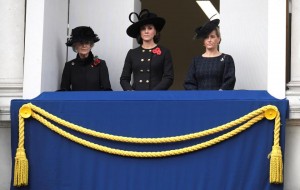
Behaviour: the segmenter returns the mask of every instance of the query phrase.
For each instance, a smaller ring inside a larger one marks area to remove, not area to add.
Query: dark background
[[[173,90],[183,90],[183,84],[188,68],[191,63],[193,57],[197,55],[201,55],[205,50],[202,44],[203,44],[201,40],[193,40],[194,33],[194,29],[198,27],[209,20],[195,0],[165,0],[161,1],[157,0],[141,0],[142,9],[149,9],[149,11],[157,14],[157,15],[166,19],[166,24],[161,33],[161,39],[159,44],[166,47],[171,50],[172,55],[173,59],[174,67],[175,78],[174,83],[171,88]],[[217,10],[219,10],[219,0],[210,0]]]

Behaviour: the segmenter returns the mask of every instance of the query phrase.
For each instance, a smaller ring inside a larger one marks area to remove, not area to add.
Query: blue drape
[[[47,128],[33,118],[25,119],[25,146],[27,157],[29,161],[29,186],[18,188],[11,186],[12,190],[22,189],[27,190],[133,190],[269,190],[283,190],[283,184],[275,185],[269,183],[269,162],[268,155],[271,151],[273,140],[274,121],[262,120],[249,129],[234,137],[221,143],[199,151],[177,156],[162,158],[135,158],[112,155],[87,148],[62,137]],[[44,109],[56,116],[78,125],[98,131],[116,135],[135,137],[161,137],[181,135],[206,130],[227,123],[263,106],[271,104],[277,106],[281,114],[281,124],[280,142],[284,154],[285,118],[287,117],[288,101],[275,99],[265,91],[166,91],[144,92],[46,92],[31,100],[15,100],[11,101],[12,141],[12,155],[13,165],[18,141],[18,116],[19,108],[24,104],[29,102]],[[87,140],[110,147],[128,150],[147,151],[158,151],[178,148],[203,142],[215,136],[211,136],[186,142],[158,145],[139,145],[98,139],[77,133],[60,126],[70,132]]]

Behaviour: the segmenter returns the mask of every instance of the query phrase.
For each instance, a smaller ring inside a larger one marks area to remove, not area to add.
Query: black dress
[[[144,49],[141,47],[129,50],[126,57],[125,62],[122,73],[120,79],[120,83],[124,91],[129,90],[166,90],[172,85],[174,77],[173,65],[172,60],[171,54],[169,50],[161,46],[157,46],[151,49]],[[131,85],[131,76],[133,73],[133,81]]]
[[[214,57],[208,57],[198,56],[194,58],[192,63],[190,66],[187,76],[185,80],[184,87],[187,90],[233,90],[235,85],[236,80],[235,75],[235,67],[233,58],[227,54],[221,54],[220,56]]]
[[[111,90],[111,85],[110,83],[108,69],[105,61],[100,59],[96,57],[95,58],[91,51],[86,59],[81,59],[77,53],[76,59],[66,62],[64,68],[62,76],[61,86],[61,90],[84,91],[92,91],[107,90]]]

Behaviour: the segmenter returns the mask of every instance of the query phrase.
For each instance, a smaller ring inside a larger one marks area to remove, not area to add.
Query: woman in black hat
[[[202,39],[204,46],[206,49],[205,53],[200,56],[194,57],[189,69],[187,76],[185,80],[184,87],[187,90],[233,90],[236,81],[235,74],[235,67],[233,58],[229,55],[224,53],[219,52],[218,47],[220,43],[221,39],[219,27],[219,19],[215,19],[198,28],[195,30],[196,34],[194,39]]]
[[[171,54],[169,50],[157,44],[161,38],[159,33],[162,29],[165,23],[165,20],[155,14],[150,12],[146,9],[143,9],[138,16],[138,14],[134,12],[129,15],[129,19],[133,24],[127,28],[127,33],[129,37],[135,38],[140,45],[138,48],[132,49],[128,51],[125,61],[122,73],[120,79],[120,83],[124,91],[133,90],[166,90],[172,85],[174,76],[172,59]],[[133,22],[130,17],[135,14],[139,20],[137,22]],[[131,85],[131,76],[133,73],[133,80]]]
[[[105,61],[92,54],[91,50],[95,43],[99,41],[98,37],[90,27],[84,26],[80,26],[73,29],[71,34],[71,38],[68,38],[66,45],[68,46],[72,46],[73,50],[78,53],[77,54],[76,58],[68,62],[66,62],[64,68],[62,76],[61,86],[61,90],[85,91],[111,90],[111,85],[110,83],[108,69]]]

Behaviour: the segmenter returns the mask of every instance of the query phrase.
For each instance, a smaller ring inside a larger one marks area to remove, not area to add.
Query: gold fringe
[[[272,151],[270,154],[270,183],[277,183],[275,184],[283,183],[283,167],[282,154],[281,147],[277,145],[276,145],[272,147]]]
[[[25,149],[23,148],[18,148],[17,151],[15,159],[14,177],[14,186],[21,187],[19,186],[24,186],[28,185],[28,161],[26,157]]]

